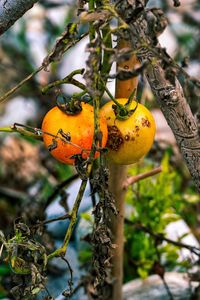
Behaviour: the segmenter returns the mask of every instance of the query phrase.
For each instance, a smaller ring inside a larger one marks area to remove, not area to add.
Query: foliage
[[[72,177],[72,168],[68,165],[67,165],[60,163],[56,163],[55,166],[55,170],[57,174],[57,177],[59,181],[63,181],[65,179],[70,177],[71,175]]]
[[[0,265],[0,299],[6,298],[4,297],[7,295],[7,291],[5,289],[2,284],[3,278],[5,278],[5,276],[10,274],[10,270],[8,266],[6,264],[2,263]]]
[[[176,171],[172,169],[170,171],[169,158],[166,152],[161,162],[162,168],[162,172],[158,175],[152,178],[148,178],[144,181],[137,182],[134,188],[134,193],[129,189],[127,196],[127,203],[131,204],[134,207],[135,211],[132,216],[135,222],[142,222],[146,226],[150,226],[151,229],[156,232],[162,232],[162,231],[168,223],[177,219],[176,213],[173,207],[173,203],[177,201],[181,201],[182,196],[179,194],[180,188],[181,179],[179,175]],[[148,163],[143,167],[139,165],[137,168],[134,167],[128,171],[131,175],[135,175],[138,170],[142,173],[152,168],[152,163]]]
[[[15,233],[13,237],[9,239],[5,239],[3,232],[0,231],[0,241],[2,245],[5,249],[3,256],[4,261],[8,263],[13,273],[18,274],[18,285],[12,288],[11,293],[14,295],[15,299],[34,299],[35,295],[42,289],[44,289],[46,279],[44,276],[44,271],[46,267],[47,261],[47,256],[45,247],[34,239],[33,235],[28,227],[24,224],[19,222],[20,223],[15,223]],[[21,282],[26,280],[27,284],[22,288]],[[19,282],[20,278],[21,280],[20,285]]]
[[[127,202],[131,208],[131,212],[129,218],[136,226],[130,226],[128,223],[125,227],[125,235],[126,239],[125,248],[125,262],[124,267],[125,277],[125,281],[138,276],[145,278],[151,273],[155,273],[154,266],[155,262],[161,260],[168,270],[176,267],[181,264],[178,260],[178,248],[174,245],[162,243],[157,244],[155,238],[138,228],[136,224],[141,224],[149,229],[154,233],[165,234],[166,226],[172,222],[176,221],[181,218],[181,213],[184,207],[183,196],[180,189],[181,187],[181,178],[178,172],[170,167],[168,153],[165,153],[162,162],[162,172],[152,178],[148,178],[135,184],[134,189],[130,188],[127,194]],[[152,163],[148,163],[143,166],[138,166],[140,172],[146,171],[152,168]],[[138,170],[134,167],[129,170],[131,175],[135,175]]]

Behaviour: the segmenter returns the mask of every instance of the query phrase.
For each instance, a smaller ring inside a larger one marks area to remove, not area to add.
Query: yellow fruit
[[[125,120],[121,120],[117,119],[113,110],[112,105],[114,104],[113,101],[109,101],[100,109],[106,118],[108,127],[108,137],[107,146],[109,150],[107,155],[108,159],[117,164],[124,165],[132,164],[138,161],[147,154],[151,147],[154,139],[156,127],[154,119],[150,111],[144,106],[138,103],[137,108],[129,118]],[[119,103],[124,105],[127,101],[127,99],[122,98],[117,100]],[[136,107],[137,103],[133,101],[130,108],[133,109]]]
[[[85,159],[89,157],[90,151],[92,146],[94,131],[94,113],[93,108],[90,104],[82,103],[82,110],[79,114],[71,115],[67,114],[60,110],[57,106],[51,109],[45,116],[42,123],[43,139],[45,145],[53,156],[58,160],[64,163],[69,164],[73,164],[75,160],[71,156],[77,155],[81,155]],[[100,116],[100,127],[102,134],[102,148],[106,145],[108,133],[107,128],[105,117]],[[99,157],[99,152],[95,152],[95,157]]]

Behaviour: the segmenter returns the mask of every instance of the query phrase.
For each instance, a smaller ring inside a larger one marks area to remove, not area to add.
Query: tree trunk
[[[176,73],[173,73],[172,60],[160,46],[157,40],[157,36],[163,31],[167,23],[163,13],[159,10],[154,9],[150,10],[145,10],[144,7],[148,1],[144,0],[138,1],[135,0],[131,1],[124,1],[118,2],[118,12],[123,19],[129,24],[129,29],[127,33],[133,49],[137,50],[137,56],[141,62],[147,61],[148,65],[145,71],[146,76],[153,92],[167,121],[173,132],[180,150],[187,165],[191,175],[199,191],[200,191],[200,137],[198,131],[198,126],[185,97],[181,86],[176,76]]]
[[[114,196],[115,200],[115,204],[118,211],[118,215],[111,218],[111,222],[109,225],[113,235],[113,239],[112,242],[116,245],[116,249],[114,251],[112,261],[112,276],[114,281],[113,285],[112,294],[112,300],[122,300],[123,271],[123,262],[124,240],[124,223],[125,201],[125,190],[123,187],[125,181],[127,177],[127,167],[110,163],[109,163],[108,167],[110,172],[109,185],[109,189]],[[124,81],[116,80],[116,87],[115,98],[128,98],[133,90],[137,87],[138,82],[138,78],[136,77]],[[135,56],[132,56],[130,59],[119,64],[118,64],[117,68],[121,67],[131,71],[138,62]],[[130,48],[130,44],[126,41],[122,40],[118,43],[118,49],[126,48]]]
[[[27,11],[37,2],[39,1],[37,0],[0,0],[0,35],[2,34],[9,28]]]

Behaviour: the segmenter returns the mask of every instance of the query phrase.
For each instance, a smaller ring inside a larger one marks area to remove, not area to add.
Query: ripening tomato
[[[108,159],[114,163],[124,165],[132,164],[138,161],[147,154],[151,147],[153,143],[156,128],[154,119],[150,111],[144,106],[140,104],[133,101],[130,108],[132,109],[136,108],[132,115],[126,120],[117,119],[112,107],[114,101],[109,101],[100,109],[106,118],[108,127],[108,137],[107,146],[109,150],[108,153]],[[116,99],[119,103],[124,105],[128,99],[120,98],[122,99]]]
[[[43,139],[45,145],[53,156],[58,160],[64,163],[69,164],[73,164],[75,159],[71,156],[77,155],[81,155],[85,159],[89,157],[90,151],[92,146],[94,131],[94,111],[92,106],[86,103],[82,103],[82,110],[80,113],[71,115],[64,112],[57,107],[57,106],[48,111],[44,118],[42,123]],[[102,133],[102,148],[106,145],[108,133],[106,119],[100,114],[100,129]],[[99,152],[95,152],[95,157],[99,157]]]

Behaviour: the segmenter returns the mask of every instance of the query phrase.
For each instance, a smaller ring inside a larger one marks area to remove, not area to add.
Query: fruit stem
[[[80,74],[82,75],[83,74],[85,70],[83,69],[79,69],[75,70],[62,79],[61,80],[57,80],[47,85],[41,89],[41,91],[43,94],[47,93],[50,89],[59,85],[66,84],[72,84],[76,86],[82,90],[86,90],[86,86],[84,84],[73,78],[73,76]]]
[[[113,108],[115,114],[117,119],[124,120],[128,119],[130,117],[137,107],[132,110],[131,111],[130,106],[133,100],[136,90],[135,88],[133,92],[132,92],[126,104],[124,105],[119,103],[116,98],[115,99],[111,93],[110,93],[109,89],[108,89],[103,81],[102,79],[102,81],[103,85],[106,92],[111,99],[115,104],[115,106]]]
[[[130,95],[126,104],[125,103],[125,107],[129,110],[132,102],[135,96],[136,92],[136,88],[135,88]]]
[[[87,92],[86,88],[85,90],[81,91],[83,92],[78,93],[74,93],[72,96],[72,98],[78,99],[85,95]]]

